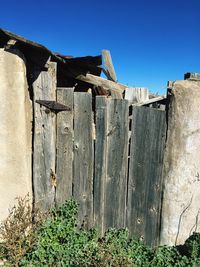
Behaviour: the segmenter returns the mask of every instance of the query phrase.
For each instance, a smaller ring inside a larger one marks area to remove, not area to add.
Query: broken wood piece
[[[11,45],[11,46],[16,44],[17,40],[11,39],[9,39],[7,43],[7,45]]]
[[[132,106],[141,106],[151,104],[155,102],[161,101],[162,100],[166,98],[166,96],[160,96],[153,98],[146,101],[145,101],[138,103],[132,104]]]
[[[13,39],[9,39],[7,42],[7,43],[4,47],[5,49],[9,49],[16,44],[17,40]]]
[[[114,68],[112,61],[111,55],[109,50],[102,50],[102,55],[104,63],[104,65],[106,69],[107,75],[106,75],[109,80],[116,82],[117,80],[116,74]]]

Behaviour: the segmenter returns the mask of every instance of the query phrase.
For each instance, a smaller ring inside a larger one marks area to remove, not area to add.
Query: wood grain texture
[[[42,71],[40,74],[38,70],[35,70],[34,74],[37,78],[33,84],[33,88],[34,122],[33,157],[33,185],[34,197],[35,205],[45,210],[47,210],[54,205],[55,191],[55,171],[56,149],[55,145],[56,139],[56,132],[55,128],[56,124],[56,115],[52,112],[34,101],[39,100],[56,100],[56,63],[49,62],[49,66],[47,71]]]
[[[158,244],[160,225],[160,215],[162,184],[162,174],[161,176],[166,130],[166,116],[165,111],[143,107],[134,107],[133,109],[131,142],[130,153],[130,161],[128,185],[127,219],[127,225],[132,235],[145,241],[146,244],[153,246]]]
[[[57,102],[58,102],[70,108],[70,111],[62,111],[57,114],[57,145],[56,174],[57,178],[56,191],[56,204],[59,205],[64,203],[66,199],[69,199],[72,195],[72,188],[73,166],[73,98],[74,92],[73,88],[57,88]]]
[[[119,100],[115,99],[109,101],[108,105],[107,120],[108,125],[107,130],[107,169],[104,188],[105,193],[104,198],[104,230],[106,230],[110,227],[114,227],[119,228],[125,227],[126,207],[126,199],[127,177],[128,153],[128,101],[124,100]]]
[[[104,189],[106,179],[107,167],[107,97],[102,97],[98,96],[100,97],[96,97],[96,131],[95,154],[95,163],[94,186],[94,223],[97,228],[98,229],[100,234],[103,235],[104,227],[104,197],[105,191],[104,193],[105,187]]]
[[[92,124],[93,120],[92,105],[92,95],[88,93],[74,93],[74,158],[73,195],[79,204],[79,220],[86,228],[90,228],[93,224],[93,163],[94,159],[93,142],[93,129]]]

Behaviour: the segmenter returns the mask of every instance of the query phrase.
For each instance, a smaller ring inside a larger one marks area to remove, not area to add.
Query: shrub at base
[[[6,222],[1,227],[1,232],[4,236],[4,242],[1,246],[3,257],[7,259],[11,266],[38,267],[65,267],[105,267],[109,266],[118,267],[185,267],[196,267],[200,266],[200,233],[194,233],[186,242],[184,246],[172,247],[163,246],[153,249],[146,246],[138,240],[130,239],[129,234],[127,229],[115,230],[117,229],[109,229],[103,238],[99,238],[96,229],[87,230],[77,228],[77,221],[78,205],[74,200],[70,200],[60,207],[56,209],[52,209],[48,217],[44,220],[42,224],[40,219],[34,226],[32,217],[30,217],[30,209],[25,200],[20,200],[19,205],[12,210]],[[14,221],[17,217],[20,223],[14,225]],[[27,224],[21,225],[21,218],[23,222],[27,220]],[[13,233],[12,241],[8,241]],[[18,224],[19,226],[18,230],[15,229]]]

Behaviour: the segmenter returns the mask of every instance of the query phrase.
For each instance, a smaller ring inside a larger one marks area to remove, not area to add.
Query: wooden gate
[[[95,226],[102,235],[109,227],[123,228],[128,227],[132,236],[145,240],[146,244],[156,245],[159,239],[162,184],[162,166],[166,127],[165,118],[165,111],[144,107],[130,107],[128,101],[123,99],[112,99],[100,96],[95,99],[95,110],[92,104],[92,95],[88,93],[73,92],[73,88],[57,88],[57,94],[53,95],[55,83],[52,79],[51,90],[45,90],[46,94],[42,93],[46,82],[45,77],[38,79],[34,91],[34,130],[33,143],[34,147],[33,164],[33,187],[35,204],[46,210],[55,205],[60,205],[67,199],[73,197],[79,202],[79,222],[89,228]],[[52,112],[35,102],[38,99],[53,99],[62,104],[68,106],[70,110],[57,113]]]

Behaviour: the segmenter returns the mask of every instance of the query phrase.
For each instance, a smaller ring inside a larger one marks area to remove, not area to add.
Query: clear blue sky
[[[36,0],[32,1],[26,0],[12,0],[8,1],[1,1],[0,27],[9,30],[46,46],[55,52],[59,52],[68,55],[78,56],[95,55],[100,54],[102,49],[110,49],[119,82],[133,86],[142,86],[147,87],[154,92],[165,93],[167,81],[182,79],[185,72],[200,72],[200,0],[106,0],[92,0],[59,0],[55,1],[49,0]]]

